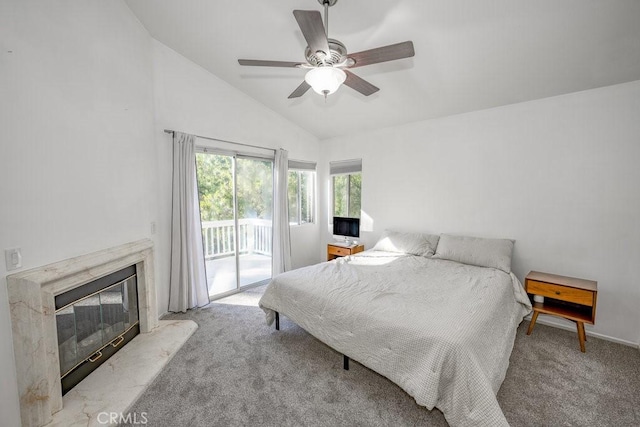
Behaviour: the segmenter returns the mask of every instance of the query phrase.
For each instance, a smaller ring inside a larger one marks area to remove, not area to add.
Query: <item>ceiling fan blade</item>
[[[311,86],[305,81],[304,81],[288,96],[288,100],[289,99],[300,97],[308,91]]]
[[[344,84],[348,86],[366,96],[368,96],[378,91],[380,89],[370,83],[347,70],[344,70],[347,76]]]
[[[256,66],[279,67],[284,67],[297,68],[303,64],[299,62],[273,61],[269,60],[256,60],[242,59],[238,59],[238,63],[243,66]]]
[[[323,23],[321,13],[318,11],[314,11],[294,10],[293,13],[309,47],[313,53],[320,51],[323,52],[327,55],[330,55],[330,52],[327,37]]]
[[[408,41],[400,43],[372,49],[347,55],[356,63],[348,68],[352,68],[400,59],[414,56],[415,54],[414,47],[412,41]]]

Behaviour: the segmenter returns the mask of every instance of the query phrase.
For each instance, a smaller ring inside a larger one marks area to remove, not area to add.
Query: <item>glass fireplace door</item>
[[[125,344],[139,333],[139,322],[137,288],[137,276],[135,272],[135,266],[131,266],[78,287],[55,297],[55,311],[62,390],[64,394],[76,385]]]

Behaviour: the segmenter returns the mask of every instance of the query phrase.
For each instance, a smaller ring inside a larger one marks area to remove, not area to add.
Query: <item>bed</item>
[[[486,244],[457,244],[447,237],[435,246],[433,235],[420,240],[421,245],[381,244],[360,254],[287,272],[277,276],[270,282],[259,304],[266,314],[268,325],[274,322],[277,313],[281,313],[330,347],[393,381],[415,399],[417,403],[431,410],[436,407],[442,411],[449,424],[455,426],[489,426],[508,425],[495,397],[505,376],[518,325],[531,309],[530,302],[519,281],[510,271],[511,248],[508,255],[509,272],[499,268],[474,265],[490,260],[499,260],[498,267],[503,266],[506,261],[485,252]]]

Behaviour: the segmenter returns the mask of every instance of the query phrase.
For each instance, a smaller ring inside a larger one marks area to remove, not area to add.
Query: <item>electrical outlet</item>
[[[20,248],[12,248],[10,249],[5,249],[5,253],[6,271],[10,271],[18,269],[22,267],[22,257]]]
[[[157,234],[156,233],[156,224],[155,222],[151,222],[150,227],[152,236],[153,235]]]

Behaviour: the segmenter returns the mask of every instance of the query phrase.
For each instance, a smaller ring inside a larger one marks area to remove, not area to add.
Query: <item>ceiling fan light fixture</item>
[[[326,96],[335,92],[346,79],[346,74],[342,69],[333,67],[317,67],[308,71],[305,77],[305,81],[309,84],[316,93]]]

